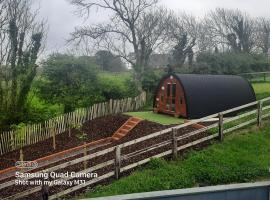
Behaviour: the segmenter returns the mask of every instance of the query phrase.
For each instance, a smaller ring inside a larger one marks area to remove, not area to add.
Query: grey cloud
[[[77,26],[83,25],[84,20],[74,14],[75,7],[70,4],[67,0],[40,0],[40,17],[47,19],[49,26],[47,41],[46,54],[55,51],[60,51],[66,48],[66,44],[65,40],[69,37],[69,35],[74,29]],[[176,11],[183,11],[183,10],[198,16],[204,16],[206,12],[217,7],[234,8],[238,8],[247,12],[251,15],[257,17],[261,16],[270,18],[270,14],[269,10],[270,6],[270,0],[262,0],[258,1],[252,0],[185,0],[161,0],[160,4],[164,5]],[[99,10],[98,14],[94,11],[90,13],[90,17],[87,23],[91,23],[100,22],[108,18],[108,12]]]

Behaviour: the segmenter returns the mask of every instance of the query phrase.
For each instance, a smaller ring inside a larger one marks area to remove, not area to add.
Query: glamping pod
[[[181,116],[190,119],[194,119],[217,113],[226,110],[256,101],[255,93],[251,85],[243,78],[239,76],[229,75],[210,75],[188,74],[170,74],[163,77],[159,83],[154,96],[154,112],[164,113],[173,115],[177,117]]]

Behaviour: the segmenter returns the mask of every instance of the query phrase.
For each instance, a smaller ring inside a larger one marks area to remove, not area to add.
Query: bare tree
[[[77,44],[90,39],[94,47],[111,51],[112,53],[121,57],[131,64],[134,71],[134,78],[140,91],[142,88],[141,84],[142,80],[142,76],[147,65],[149,58],[152,52],[161,47],[161,45],[165,43],[167,36],[165,33],[167,25],[166,19],[169,15],[166,9],[156,7],[157,0],[102,0],[98,1],[82,0],[72,0],[71,3],[79,7],[80,14],[88,16],[91,9],[94,8],[99,8],[108,10],[112,12],[112,15],[109,22],[106,24],[103,23],[92,26],[86,26],[75,29],[69,41],[75,41]],[[133,56],[130,55],[131,51]]]
[[[197,47],[199,52],[211,52],[219,46],[219,42],[217,42],[214,35],[208,27],[209,26],[205,20],[203,20],[198,23],[198,30]]]
[[[192,64],[195,47],[199,32],[199,25],[197,21],[194,16],[186,14],[187,13],[183,13],[177,17],[174,13],[170,19],[172,19],[168,22],[170,26],[168,34],[172,41],[172,44],[174,44],[174,48],[172,50],[172,57],[170,61],[170,63],[179,67],[181,67],[184,63],[187,58],[188,60],[190,65]]]
[[[205,23],[207,27],[211,34],[210,36],[216,44],[221,45],[227,45],[232,51],[250,53],[253,49],[255,45],[255,31],[254,20],[251,19],[248,14],[244,13],[239,10],[234,10],[228,9],[218,8],[214,11],[211,11],[206,19]]]
[[[44,23],[36,21],[37,12],[32,12],[31,8],[32,2],[28,0],[5,0],[0,2],[0,21],[1,23],[0,34],[0,92],[1,96],[0,101],[0,112],[9,113],[8,119],[12,122],[17,121],[25,108],[27,96],[36,73],[37,64],[36,66],[37,57],[42,45],[42,41],[44,34]]]
[[[270,46],[270,19],[260,18],[256,20],[256,44],[261,51],[261,52],[265,54],[269,52]]]

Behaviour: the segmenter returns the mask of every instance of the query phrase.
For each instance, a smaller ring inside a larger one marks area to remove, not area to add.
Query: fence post
[[[72,126],[72,122],[70,118],[68,120],[68,129],[69,137],[71,137]]]
[[[223,141],[224,134],[223,133],[224,128],[223,123],[223,113],[219,113],[218,117],[219,119],[218,123],[219,131],[218,130],[219,136],[218,135],[219,141]]]
[[[20,148],[20,161],[24,161],[24,157],[22,148]]]
[[[41,190],[42,196],[42,200],[48,200],[49,198],[49,187],[46,183],[45,185],[45,181],[43,177],[42,180]]]
[[[52,134],[53,144],[53,148],[55,151],[56,147],[56,128],[54,127],[51,128]],[[55,124],[52,125],[55,126]]]
[[[117,146],[115,149],[115,178],[118,179],[119,179],[121,166],[121,150],[120,146]]]
[[[174,128],[172,130],[172,149],[173,159],[177,159],[177,137],[176,139],[177,130],[178,129]]]
[[[262,103],[263,105],[262,101],[259,101],[257,107],[257,126],[260,127],[261,127],[262,119]]]
[[[84,157],[87,156],[87,151],[86,142],[84,142],[84,149],[83,147],[84,151]],[[83,164],[84,166],[84,171],[87,167],[87,160],[84,160]]]

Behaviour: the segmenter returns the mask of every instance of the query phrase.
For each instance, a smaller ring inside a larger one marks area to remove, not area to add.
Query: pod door
[[[160,84],[158,91],[156,95],[155,103],[154,107],[154,111],[157,112],[165,113],[173,115],[177,117],[180,116],[186,117],[186,105],[184,96],[184,92],[182,87],[178,80],[175,77],[171,76],[162,81]]]
[[[176,112],[176,83],[170,82],[168,84],[167,82],[166,91],[166,111],[174,113]]]

